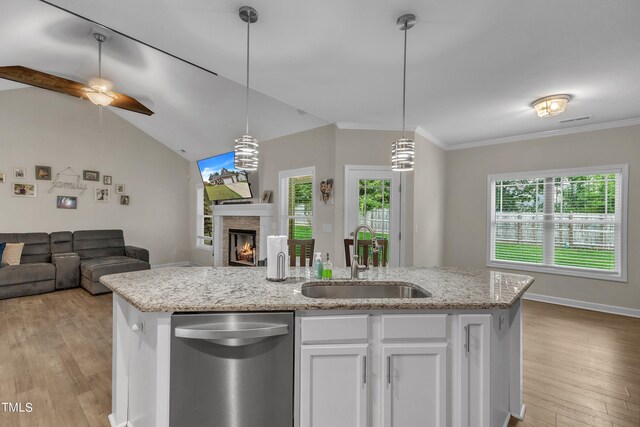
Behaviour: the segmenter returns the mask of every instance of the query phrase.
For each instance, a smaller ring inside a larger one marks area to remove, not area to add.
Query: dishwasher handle
[[[289,326],[285,324],[259,323],[252,322],[236,322],[232,323],[215,323],[203,324],[185,327],[175,327],[175,337],[187,339],[203,340],[217,344],[229,346],[240,346],[252,344],[270,338],[289,334]]]

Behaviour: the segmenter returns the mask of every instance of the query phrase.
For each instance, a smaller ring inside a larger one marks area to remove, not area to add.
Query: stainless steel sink
[[[348,299],[369,298],[426,298],[431,296],[431,294],[411,283],[398,281],[390,282],[384,282],[384,284],[379,284],[375,282],[361,281],[348,281],[343,281],[317,282],[308,282],[302,285],[301,291],[304,296],[312,298]]]

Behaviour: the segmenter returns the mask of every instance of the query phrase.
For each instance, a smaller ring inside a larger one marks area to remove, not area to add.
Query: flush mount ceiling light
[[[567,104],[571,99],[570,95],[563,94],[561,95],[554,95],[541,98],[535,101],[530,105],[536,110],[538,117],[549,117],[557,115],[562,113],[565,111]]]
[[[244,6],[239,9],[239,16],[241,20],[247,24],[247,63],[246,86],[246,123],[245,134],[235,140],[235,156],[234,165],[236,169],[248,171],[254,171],[258,169],[258,148],[259,144],[256,138],[249,134],[249,64],[250,30],[250,24],[257,22],[258,18],[257,11],[253,8],[248,6]]]
[[[86,93],[87,98],[94,104],[100,106],[109,106],[118,96],[111,90],[113,86],[110,81],[102,78],[101,71],[101,59],[102,43],[106,40],[106,36],[98,32],[94,32],[94,36],[98,43],[98,77],[89,80],[87,87],[83,89]]]
[[[406,14],[398,18],[397,23],[399,29],[404,32],[404,49],[403,72],[403,99],[402,122],[402,137],[392,144],[392,154],[391,156],[392,170],[397,171],[410,171],[414,169],[415,157],[415,142],[405,137],[405,122],[406,100],[406,74],[407,40],[407,31],[415,25],[416,19],[414,14]]]

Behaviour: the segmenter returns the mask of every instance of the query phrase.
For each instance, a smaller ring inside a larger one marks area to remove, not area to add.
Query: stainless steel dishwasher
[[[291,427],[293,423],[293,382],[294,356],[293,313],[184,314],[176,314],[172,316],[170,387],[170,427]]]

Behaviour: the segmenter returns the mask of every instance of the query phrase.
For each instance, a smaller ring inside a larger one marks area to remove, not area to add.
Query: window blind
[[[622,267],[622,238],[623,170],[604,169],[588,171],[556,171],[552,174],[536,173],[522,176],[512,175],[505,177],[496,176],[490,179],[491,202],[490,223],[490,263],[496,263],[538,266],[614,275],[620,275]]]

